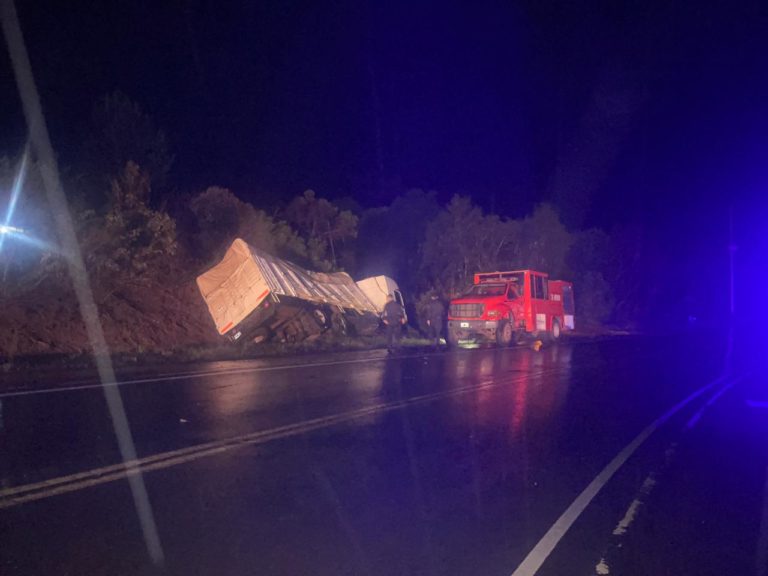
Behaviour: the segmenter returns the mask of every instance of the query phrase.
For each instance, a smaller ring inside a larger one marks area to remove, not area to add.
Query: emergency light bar
[[[517,271],[510,271],[474,274],[474,284],[478,284],[482,282],[497,281],[518,281],[520,274],[524,273],[524,271],[519,270]]]

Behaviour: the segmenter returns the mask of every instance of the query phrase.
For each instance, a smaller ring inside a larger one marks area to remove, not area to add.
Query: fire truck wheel
[[[512,341],[513,335],[513,327],[511,323],[506,320],[502,320],[499,324],[496,334],[497,344],[500,346],[509,346]]]
[[[556,317],[552,322],[552,328],[551,332],[552,338],[557,341],[560,337],[561,333],[561,328],[559,320]]]
[[[446,343],[447,341],[448,346],[454,348],[458,346],[458,342],[459,340],[457,336],[454,332],[454,331],[449,328],[447,332]]]

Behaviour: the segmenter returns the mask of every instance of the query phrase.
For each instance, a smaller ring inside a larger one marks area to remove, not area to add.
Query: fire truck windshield
[[[503,295],[506,290],[506,284],[479,284],[474,286],[467,292],[466,296],[496,296]]]

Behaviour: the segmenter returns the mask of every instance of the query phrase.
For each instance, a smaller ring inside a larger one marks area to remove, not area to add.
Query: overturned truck
[[[377,330],[388,293],[402,304],[402,296],[395,281],[385,276],[376,276],[356,282],[345,272],[327,273],[313,272],[249,246],[246,242],[238,238],[233,242],[220,262],[196,278],[197,284],[218,332],[233,341],[248,341],[257,343],[272,339],[287,342],[294,342],[313,337],[328,331],[344,334],[371,334]]]

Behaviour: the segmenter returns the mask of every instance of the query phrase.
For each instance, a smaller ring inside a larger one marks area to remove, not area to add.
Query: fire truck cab
[[[546,273],[530,270],[480,273],[474,275],[474,284],[465,295],[451,301],[448,316],[448,342],[455,345],[463,341],[494,341],[500,345],[507,345],[527,333],[537,336],[547,334],[557,340],[563,331],[574,330],[574,311],[573,288],[570,282],[549,279]]]

